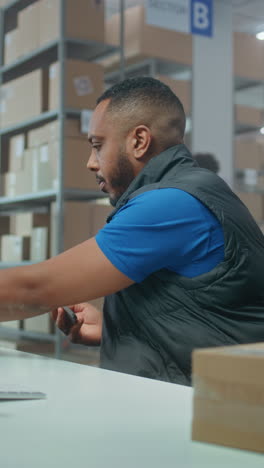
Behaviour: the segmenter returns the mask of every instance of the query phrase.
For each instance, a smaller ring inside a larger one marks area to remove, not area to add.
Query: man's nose
[[[88,159],[87,164],[87,168],[92,171],[98,171],[99,169],[99,167],[97,159],[95,156],[93,151],[91,151],[91,153]]]

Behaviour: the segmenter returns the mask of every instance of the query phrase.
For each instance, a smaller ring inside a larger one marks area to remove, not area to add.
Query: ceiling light
[[[264,40],[264,31],[262,31],[256,34],[256,38],[260,40]]]
[[[263,126],[260,130],[260,132],[263,136],[264,134],[264,128]]]

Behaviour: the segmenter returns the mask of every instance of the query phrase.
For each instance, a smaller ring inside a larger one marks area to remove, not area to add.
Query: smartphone
[[[69,307],[65,306],[63,306],[63,309],[65,313],[65,321],[67,325],[67,328],[71,328],[73,325],[77,323],[77,318],[75,314]]]

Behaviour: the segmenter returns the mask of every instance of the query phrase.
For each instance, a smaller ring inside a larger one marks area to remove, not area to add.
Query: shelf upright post
[[[150,76],[154,78],[155,78],[155,77],[157,73],[157,63],[155,59],[152,59],[150,62],[149,67],[150,65]]]
[[[66,8],[64,0],[60,0],[60,30],[58,46],[58,51],[59,73],[60,78],[59,95],[59,107],[58,111],[59,129],[59,144],[58,167],[58,183],[56,201],[57,218],[56,235],[56,241],[57,245],[56,248],[57,254],[61,253],[64,248],[64,152],[65,140],[64,136],[65,118],[65,66],[66,52],[65,29],[65,18],[66,14],[65,9]],[[61,356],[61,342],[62,338],[61,333],[56,327],[55,355],[58,360]]]
[[[119,33],[120,35],[119,39],[120,43],[120,65],[119,72],[120,72],[119,76],[119,80],[121,81],[125,79],[125,0],[120,0],[120,29]]]

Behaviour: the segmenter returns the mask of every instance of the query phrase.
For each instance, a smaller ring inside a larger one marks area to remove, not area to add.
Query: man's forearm
[[[10,304],[0,304],[0,322],[16,320],[21,320],[39,315],[50,312],[50,307],[44,306],[40,306],[16,304]]]
[[[27,318],[46,313],[51,310],[48,304],[41,303],[40,299],[37,295],[37,280],[31,272],[30,267],[18,267],[10,269],[0,270],[0,321],[8,321]]]
[[[4,312],[0,316],[0,320],[8,320],[11,315],[13,320],[40,314],[39,310],[51,310],[64,305],[83,303],[94,299],[112,294],[133,284],[133,281],[118,270],[105,256],[98,246],[95,239],[91,239],[41,263],[27,266],[0,270],[0,305],[12,306],[12,314]],[[20,309],[15,305],[25,305]],[[27,306],[31,307],[30,312]]]

